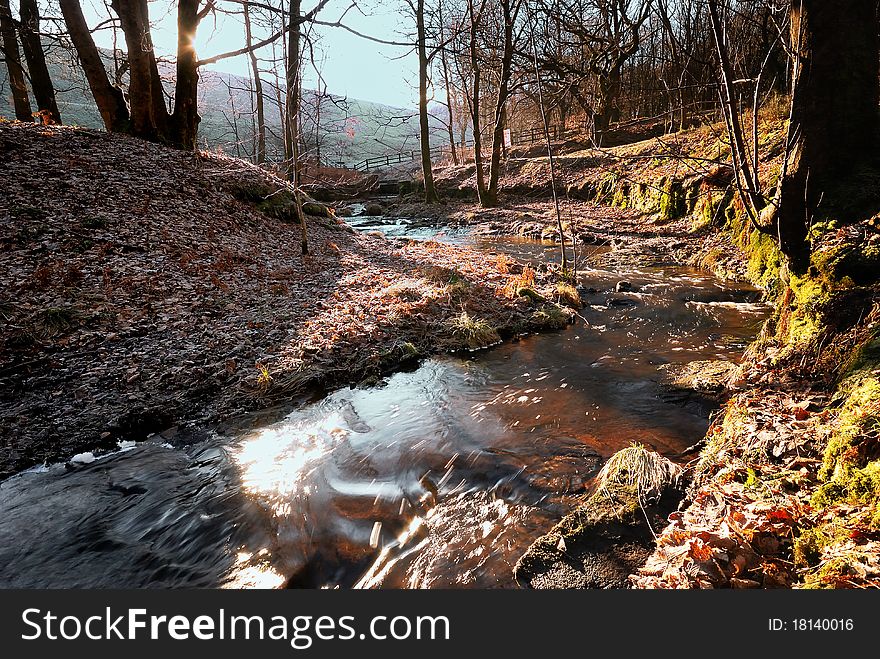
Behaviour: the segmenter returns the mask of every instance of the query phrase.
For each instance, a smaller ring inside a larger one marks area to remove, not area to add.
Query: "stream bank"
[[[634,440],[672,457],[703,435],[716,402],[669,386],[663,367],[716,358],[735,362],[766,313],[751,286],[725,284],[691,268],[667,267],[620,270],[588,269],[580,273],[585,305],[575,323],[557,332],[525,336],[487,351],[433,357],[370,386],[342,388],[282,415],[273,412],[220,425],[206,436],[154,437],[119,451],[16,475],[0,484],[0,534],[23,539],[4,548],[0,582],[18,586],[115,586],[334,587],[514,587],[513,566],[530,544],[580,501],[604,460]],[[528,240],[471,237],[471,247],[543,262],[556,253],[556,245]]]
[[[6,548],[4,582],[10,585],[103,586],[101,574],[132,586],[513,586],[512,567],[528,545],[577,502],[602,460],[634,440],[673,456],[703,434],[713,402],[668,388],[659,365],[709,359],[736,360],[763,313],[750,287],[726,286],[689,268],[662,267],[626,248],[639,240],[591,246],[580,288],[555,283],[555,243],[484,235],[408,221],[391,233],[388,215],[357,233],[319,205],[309,209],[310,256],[298,255],[299,226],[292,224],[282,182],[239,161],[205,154],[194,156],[120,137],[72,129],[5,126],[2,147],[15,157],[6,211],[18,221],[2,239],[12,248],[1,273],[19,297],[6,303],[4,415],[6,470],[48,463],[4,481],[3,523],[8,532],[33,539]],[[27,170],[41,167],[56,184],[33,205]],[[305,405],[296,399],[323,385],[361,382]],[[245,413],[289,400],[299,403],[250,417]],[[588,324],[572,324],[565,303],[576,305]],[[438,351],[463,351],[466,357],[419,360]],[[470,352],[505,338],[518,339],[487,353]],[[382,377],[405,362],[416,370]],[[170,179],[159,186],[151,177],[165,171]],[[526,336],[551,327],[559,334]]]
[[[698,376],[688,386],[713,389],[730,398],[687,467],[690,486],[680,510],[672,514],[647,563],[630,576],[629,584],[642,588],[859,588],[880,586],[880,462],[877,442],[880,414],[878,327],[880,252],[880,212],[875,171],[858,171],[826,200],[811,226],[812,258],[808,272],[792,276],[771,239],[752,228],[730,187],[730,170],[721,166],[725,147],[717,138],[724,130],[709,126],[610,150],[568,149],[556,160],[564,191],[563,220],[585,250],[596,244],[618,247],[650,260],[655,254],[712,271],[722,277],[749,281],[762,288],[776,310],[738,368],[677,375]],[[527,235],[558,239],[546,157],[510,161],[500,184],[505,195],[505,208],[484,210],[456,201],[458,218],[491,234],[512,228]],[[778,174],[785,132],[785,118],[764,112],[759,125],[761,184],[769,190]],[[437,184],[459,199],[473,186],[473,166],[440,171]],[[585,209],[597,204],[604,221],[595,227],[580,221]],[[578,528],[581,515],[591,516],[589,504],[561,525]],[[537,554],[556,545],[549,535],[532,546]],[[569,583],[591,585],[583,569]],[[558,559],[560,551],[549,551],[550,563]]]
[[[189,427],[202,426],[312,394],[322,387],[371,381],[399,365],[435,352],[477,348],[519,334],[567,325],[571,314],[554,302],[553,281],[540,271],[528,285],[545,292],[540,299],[511,295],[510,284],[523,273],[503,254],[487,258],[466,248],[438,242],[388,240],[383,234],[357,233],[317,203],[307,217],[310,254],[300,254],[300,227],[293,222],[292,196],[282,180],[242,161],[213,154],[189,154],[118,135],[67,127],[49,127],[0,121],[0,154],[6,163],[0,213],[0,312],[4,321],[0,333],[0,479],[29,467],[86,453],[114,450],[120,442],[140,441],[157,432],[169,438]]]

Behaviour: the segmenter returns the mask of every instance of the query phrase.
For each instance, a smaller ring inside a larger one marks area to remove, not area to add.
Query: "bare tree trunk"
[[[132,135],[152,141],[163,141],[167,139],[169,119],[152,43],[147,0],[112,0],[111,5],[118,15],[125,38],[129,65],[129,97]]]
[[[287,137],[286,151],[288,152],[288,177],[294,187],[296,216],[301,226],[301,250],[303,255],[308,254],[308,241],[306,223],[301,201],[301,186],[302,170],[300,160],[300,126],[299,122],[301,90],[301,0],[291,0],[288,19],[288,38],[286,72],[287,97],[286,110],[285,133]]]
[[[877,4],[875,0],[791,0],[791,34],[797,61],[793,80],[789,155],[786,173],[781,182],[777,227],[781,251],[788,257],[791,272],[803,273],[809,265],[810,249],[807,238],[813,214],[825,196],[857,166],[874,156],[878,132],[878,59]]]
[[[499,85],[494,118],[492,150],[490,159],[489,182],[484,206],[488,205],[493,206],[497,204],[497,196],[500,173],[500,165],[503,142],[506,114],[505,109],[509,94],[509,88],[512,72],[512,64],[514,49],[513,37],[514,25],[521,7],[519,0],[500,0],[504,25],[503,49]]]
[[[477,47],[477,39],[479,26],[486,1],[483,0],[478,11],[474,5],[475,0],[468,0],[470,19],[470,60],[472,71],[472,84],[470,104],[474,146],[474,155],[476,170],[476,183],[479,200],[482,206],[489,206],[483,166],[480,111],[481,73]]]
[[[69,33],[105,127],[108,132],[130,132],[130,115],[122,90],[110,83],[106,69],[92,38],[90,31],[83,15],[79,0],[58,0]]]
[[[200,119],[198,112],[198,73],[197,58],[194,43],[198,26],[200,22],[199,11],[200,0],[178,0],[178,38],[174,108],[171,120],[170,143],[174,146],[188,150],[195,150]]]
[[[621,71],[622,63],[613,67],[607,75],[599,78],[598,106],[594,116],[594,140],[598,146],[602,146],[606,135],[612,123],[620,120],[620,112],[617,106],[617,100],[620,94],[622,72]]]
[[[431,154],[427,91],[429,59],[427,54],[425,20],[425,0],[417,0],[415,8],[417,29],[417,45],[419,89],[419,105],[420,149],[422,169],[425,189],[425,202],[429,204],[437,203],[439,199],[435,187],[433,178]]]
[[[260,76],[258,60],[255,51],[250,50],[249,55],[254,81],[254,87],[257,122],[257,137],[256,164],[263,164],[266,159],[266,132],[264,102],[262,83]],[[246,34],[246,44],[248,48],[252,47],[253,43],[250,18],[249,6],[246,2],[244,5],[244,18]]]
[[[9,0],[0,0],[0,31],[2,35],[3,48],[13,99],[15,115],[18,120],[32,123],[33,119],[24,71],[22,67],[16,34],[9,3]]]
[[[315,96],[316,100],[315,107],[315,130],[314,134],[315,144],[315,148],[316,170],[320,168],[322,156],[321,151],[321,113],[322,101],[326,93],[326,85],[324,85],[323,90],[316,93]]]
[[[241,157],[241,145],[240,132],[238,126],[238,113],[235,106],[235,99],[231,85],[227,84],[227,88],[232,119],[231,122],[227,116],[227,123],[229,123],[232,128],[236,153],[236,157]]]
[[[20,25],[19,32],[25,57],[29,72],[33,93],[40,111],[47,113],[50,120],[54,123],[61,124],[61,116],[57,105],[54,88],[47,66],[40,35],[40,21],[39,12],[36,0],[20,0]]]
[[[441,67],[446,95],[446,103],[448,114],[448,121],[447,128],[452,159],[454,166],[459,164],[454,131],[454,118],[452,106],[452,102],[453,90],[451,84],[447,55],[447,46],[445,38],[445,26],[442,12],[443,0],[438,3],[438,12],[439,36],[441,44],[440,57]]]
[[[561,211],[556,186],[556,180],[555,167],[550,136],[549,126],[544,105],[543,94],[538,61],[538,53],[534,33],[531,34],[531,42],[536,85],[538,93],[538,102],[547,151],[550,169],[552,197],[553,196],[558,231],[560,236],[561,268],[563,275],[567,274],[568,266],[566,247],[565,233],[561,217]]]
[[[726,33],[724,29],[716,0],[710,0],[708,6],[718,57],[721,83],[719,89],[726,126],[731,148],[731,158],[734,171],[736,188],[741,198],[750,221],[755,228],[766,233],[767,229],[758,223],[758,216],[766,202],[761,192],[757,169],[754,172],[747,151],[742,125],[741,115],[734,88],[733,69],[729,56]]]

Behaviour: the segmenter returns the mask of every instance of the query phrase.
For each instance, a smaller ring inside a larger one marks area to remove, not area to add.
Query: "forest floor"
[[[122,440],[139,440],[157,432],[169,436],[185,424],[209,424],[314,392],[318,387],[371,381],[398,364],[435,352],[476,349],[522,333],[566,325],[571,313],[551,301],[554,292],[544,274],[526,272],[501,254],[491,259],[462,247],[357,234],[316,203],[307,222],[310,254],[300,254],[300,225],[294,224],[290,193],[284,182],[244,162],[218,155],[184,153],[126,137],[81,129],[0,122],[0,155],[5,165],[0,209],[0,479],[42,462],[62,460],[80,452],[113,449]],[[515,294],[522,283],[544,293],[545,302]]]

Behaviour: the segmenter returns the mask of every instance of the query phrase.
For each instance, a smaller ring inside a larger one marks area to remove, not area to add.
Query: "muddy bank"
[[[372,379],[399,363],[441,350],[476,349],[517,333],[565,325],[569,317],[547,294],[542,301],[516,295],[515,282],[522,270],[507,259],[434,242],[390,241],[380,235],[358,235],[319,204],[307,218],[310,254],[302,256],[291,195],[284,182],[241,161],[214,155],[183,153],[126,137],[70,128],[0,123],[0,152],[6,164],[0,210],[0,273],[2,326],[0,362],[0,478],[38,463],[65,458],[82,451],[115,448],[120,440],[138,440],[188,424],[209,424],[310,392],[316,387]],[[539,272],[531,286],[538,290],[547,283]]]

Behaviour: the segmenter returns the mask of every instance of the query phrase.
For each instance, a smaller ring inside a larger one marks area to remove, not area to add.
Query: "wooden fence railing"
[[[368,158],[348,168],[361,172],[369,172],[393,165],[420,159],[422,154],[419,150],[401,152]],[[511,132],[511,144],[514,146],[535,143],[545,139],[544,129],[540,126]],[[548,128],[552,140],[560,139],[577,131],[570,130],[564,131],[555,125]],[[451,156],[451,148],[449,144],[431,149],[432,160],[442,156]],[[456,144],[455,149],[465,151],[473,148],[473,140],[468,140],[461,144]],[[345,166],[338,162],[339,167]],[[488,149],[489,145],[484,148]]]

